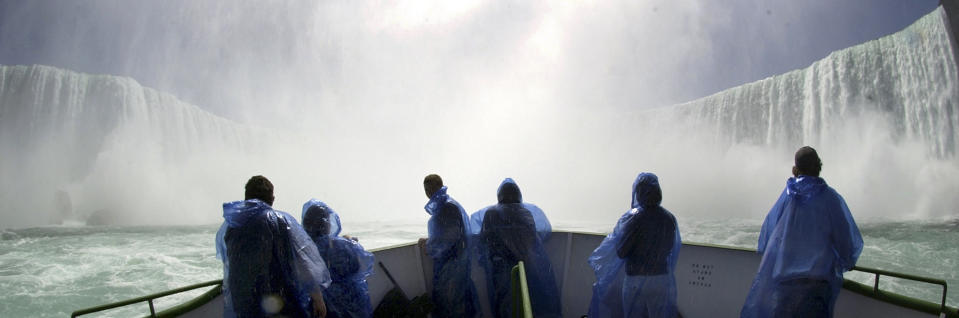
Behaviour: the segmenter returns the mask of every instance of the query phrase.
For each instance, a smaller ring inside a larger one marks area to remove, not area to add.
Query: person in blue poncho
[[[264,176],[253,176],[245,185],[245,201],[223,203],[224,222],[217,233],[216,241],[217,256],[224,264],[223,292],[224,300],[224,317],[325,317],[327,309],[321,292],[331,284],[330,274],[315,245],[297,221],[289,214],[271,208],[274,200],[272,183]]]
[[[351,238],[338,236],[341,230],[340,218],[334,210],[324,203],[316,199],[312,199],[303,205],[302,219],[304,230],[312,239],[329,268],[332,278],[332,284],[322,292],[327,308],[327,317],[372,317],[372,310],[366,278],[373,272],[374,255],[363,248],[358,242]]]
[[[479,261],[485,271],[491,308],[495,317],[511,317],[510,282],[511,269],[520,261],[524,261],[534,317],[561,317],[561,303],[558,289],[552,267],[543,245],[544,240],[548,238],[549,233],[543,233],[543,230],[550,231],[551,227],[542,211],[533,204],[524,203],[518,185],[510,178],[506,178],[497,190],[498,203],[476,212],[471,216],[471,220],[482,220],[477,234]]]
[[[768,214],[761,229],[757,251],[763,255],[757,274],[741,312],[741,317],[832,317],[834,305],[843,281],[841,274],[854,266],[863,247],[863,241],[858,228],[843,198],[819,176],[822,164],[817,152],[809,146],[798,149],[795,155],[794,177],[788,179],[784,190]]]
[[[645,172],[638,175],[633,184],[632,193],[632,208],[619,219],[614,229],[594,251],[588,260],[596,275],[588,317],[676,317],[677,313],[676,301],[677,289],[674,273],[681,245],[681,239],[675,217],[667,210],[661,206],[662,194],[657,175]]]
[[[470,225],[464,210],[457,201],[450,197],[441,177],[435,174],[430,174],[424,178],[424,189],[429,201],[424,208],[431,216],[428,222],[428,238],[425,243],[426,251],[433,261],[433,287],[431,295],[433,306],[432,317],[475,317],[480,310],[476,290],[471,277],[470,240]]]
[[[544,242],[550,237],[552,230],[551,225],[544,212],[537,206],[533,204],[524,202],[520,202],[525,209],[529,211],[533,219],[536,233],[540,240]],[[473,236],[478,236],[482,228],[483,221],[487,210],[492,206],[480,210],[470,215],[470,222]],[[515,185],[515,181],[510,178],[508,178],[502,182],[505,184],[507,180]],[[517,192],[519,191],[517,186]]]

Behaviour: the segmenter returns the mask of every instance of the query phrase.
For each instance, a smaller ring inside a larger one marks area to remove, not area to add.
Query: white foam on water
[[[22,239],[0,240],[0,288],[6,292],[0,295],[0,316],[9,317],[27,316],[54,317],[66,315],[75,310],[220,278],[222,274],[222,263],[215,258],[214,238],[217,225],[189,227],[83,228],[72,229],[50,228],[15,230]],[[943,279],[951,284],[959,284],[956,268],[959,263],[959,248],[951,243],[959,240],[959,220],[943,219],[935,222],[905,221],[866,222],[860,224],[866,246],[857,265]],[[702,220],[679,218],[680,228],[684,241],[754,248],[762,221],[753,219]],[[344,227],[368,249],[411,243],[426,235],[426,224],[408,221],[388,222],[352,222],[344,219]],[[883,278],[880,288],[938,303],[941,296],[935,286]],[[588,222],[553,220],[554,229],[604,233],[611,230],[616,220]],[[202,290],[188,294],[160,299],[157,303],[159,308],[167,308],[199,295]],[[145,306],[134,306],[105,314],[109,317],[126,317],[143,313]],[[872,285],[872,275],[850,271],[845,277]],[[959,303],[959,295],[950,292],[949,303],[954,306]]]

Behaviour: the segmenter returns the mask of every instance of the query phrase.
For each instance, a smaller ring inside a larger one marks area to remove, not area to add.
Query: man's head
[[[443,186],[443,182],[440,176],[436,174],[431,174],[426,176],[423,182],[424,186],[425,193],[428,198],[432,198],[433,194],[440,190]]]
[[[271,206],[272,206],[274,199],[273,191],[275,186],[266,178],[261,175],[257,175],[250,178],[245,186],[245,200],[258,199]]]
[[[815,149],[808,146],[804,146],[795,153],[795,164],[793,168],[793,175],[798,177],[800,175],[814,176],[818,177],[821,170],[822,163]]]

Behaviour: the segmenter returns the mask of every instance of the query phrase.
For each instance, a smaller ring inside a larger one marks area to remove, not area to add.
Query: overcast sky
[[[617,215],[628,202],[627,190],[636,174],[648,168],[632,166],[616,149],[636,146],[620,141],[623,128],[610,129],[608,120],[622,113],[683,102],[808,65],[832,52],[898,31],[936,8],[938,0],[780,0],[516,1],[205,1],[183,0],[161,1],[0,1],[0,64],[45,64],[82,72],[128,76],[221,116],[248,124],[295,131],[312,137],[319,149],[300,160],[326,168],[319,176],[330,182],[309,181],[314,187],[300,191],[339,199],[335,208],[381,210],[393,203],[420,216],[425,199],[417,186],[425,173],[440,172],[458,186],[450,190],[473,210],[491,202],[501,178],[512,176],[547,208],[575,204],[576,196],[589,190],[589,199],[617,198],[606,209]],[[370,187],[385,191],[381,205],[369,209],[369,198],[352,190]],[[277,190],[296,188],[295,173],[280,177]],[[769,196],[774,196],[788,169],[788,156],[783,156],[783,177],[774,177]],[[285,202],[283,208],[296,211],[301,198]],[[250,175],[265,169],[250,167]],[[665,186],[672,176],[661,176]]]
[[[668,105],[701,97],[735,86],[806,66],[831,52],[898,31],[936,7],[937,0],[691,1],[440,1],[433,3],[418,1],[273,1],[246,3],[203,1],[40,1],[0,1],[0,64],[46,64],[78,71],[128,76],[225,117],[247,122],[265,118],[270,126],[289,126],[289,121],[317,108],[337,109],[362,107],[368,110],[477,107],[471,100],[483,98],[520,100],[542,94],[560,97],[540,101],[555,106],[617,109]]]

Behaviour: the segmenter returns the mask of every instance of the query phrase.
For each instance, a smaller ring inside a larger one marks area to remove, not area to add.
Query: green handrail
[[[512,317],[533,318],[528,286],[525,271],[524,263],[521,260],[517,265],[512,268],[511,275],[512,303]]]
[[[153,302],[155,299],[183,292],[195,289],[222,284],[222,280],[215,280],[187,286],[166,291],[117,302],[74,311],[71,316],[71,318],[120,307],[143,302],[148,302],[150,310],[150,317],[158,317]]]
[[[865,267],[855,266],[851,269],[854,270],[875,274],[874,278],[873,293],[880,294],[879,285],[880,275],[882,275],[915,281],[938,285],[942,286],[942,295],[939,313],[943,313],[947,312],[946,302],[947,292],[947,284],[946,280],[925,277],[914,275],[895,272]]]

